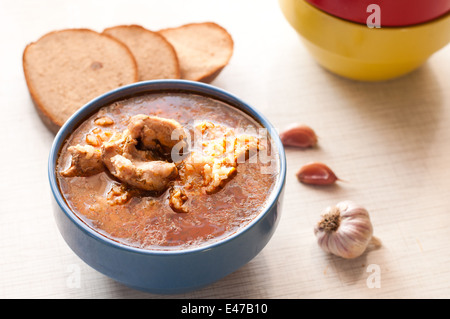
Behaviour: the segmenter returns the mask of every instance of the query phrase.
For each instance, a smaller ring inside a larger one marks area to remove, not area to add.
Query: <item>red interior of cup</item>
[[[347,20],[363,24],[372,23],[374,22],[372,14],[379,14],[379,22],[381,27],[386,26],[386,27],[405,26],[423,23],[437,18],[450,12],[450,0],[305,0],[316,7],[330,14],[341,18]],[[374,8],[372,5],[378,5],[378,8]]]

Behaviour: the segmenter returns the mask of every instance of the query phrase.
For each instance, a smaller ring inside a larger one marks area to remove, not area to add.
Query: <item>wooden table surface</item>
[[[275,0],[179,1],[142,0],[119,1],[1,0],[0,5],[0,31],[1,35],[0,84],[1,107],[0,122],[1,152],[0,163],[0,298],[307,298],[450,298],[450,45],[436,53],[420,69],[399,79],[381,83],[362,83],[341,78],[324,70],[314,62],[282,15]],[[140,24],[152,30],[201,21],[215,21],[229,30],[235,40],[235,52],[228,66],[212,84],[237,95],[261,111],[280,130],[294,122],[305,123],[314,128],[319,136],[319,148],[307,150],[287,150],[288,173],[281,220],[272,239],[259,255],[241,269],[208,287],[187,294],[166,296],[143,293],[117,283],[87,266],[65,244],[54,222],[51,204],[52,199],[47,177],[47,160],[53,136],[43,125],[33,108],[23,76],[21,57],[25,45],[51,30],[75,27],[91,28],[98,31],[115,24]],[[382,247],[353,260],[346,260],[324,253],[315,242],[313,227],[325,207],[347,199],[358,202],[370,211],[376,236],[382,241]],[[327,163],[340,177],[348,182],[325,188],[305,186],[297,181],[295,175],[300,166],[312,160]]]

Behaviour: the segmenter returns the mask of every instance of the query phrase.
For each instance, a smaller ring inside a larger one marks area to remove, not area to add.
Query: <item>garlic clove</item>
[[[282,132],[280,134],[280,138],[284,146],[288,146],[300,148],[309,148],[314,146],[317,144],[318,140],[317,136],[314,130],[308,126],[304,125],[298,125],[296,124],[291,126]]]
[[[343,201],[332,207],[328,207],[322,215],[321,219],[314,228],[314,233],[317,238],[318,245],[326,252],[348,259],[356,258],[362,255],[366,250],[373,237],[373,228],[368,211],[364,208],[350,201]]]
[[[335,183],[339,179],[333,171],[326,165],[322,163],[318,162],[313,162],[302,166],[296,174],[299,181],[306,184],[319,185],[330,185]]]

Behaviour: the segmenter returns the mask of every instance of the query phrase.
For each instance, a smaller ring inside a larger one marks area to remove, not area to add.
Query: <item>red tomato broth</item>
[[[107,199],[112,187],[120,187],[121,183],[105,171],[89,177],[67,177],[57,174],[59,186],[66,202],[78,218],[102,235],[126,245],[147,249],[160,250],[179,249],[195,247],[219,240],[234,233],[252,221],[264,208],[277,179],[279,166],[275,149],[268,144],[270,161],[248,161],[238,164],[236,175],[226,183],[222,189],[212,194],[202,194],[188,199],[186,204],[189,208],[189,213],[178,213],[173,211],[168,204],[168,190],[161,194],[134,194],[122,203],[112,205]],[[220,101],[204,96],[185,93],[162,92],[129,98],[102,108],[86,120],[69,136],[61,150],[56,169],[58,173],[70,164],[70,154],[66,151],[70,145],[86,144],[86,136],[99,127],[94,123],[95,119],[106,116],[114,120],[114,125],[99,128],[104,132],[121,131],[127,127],[129,118],[134,115],[143,114],[153,115],[176,120],[187,129],[192,130],[192,121],[197,120],[208,120],[235,128],[263,128],[261,124],[245,113]]]

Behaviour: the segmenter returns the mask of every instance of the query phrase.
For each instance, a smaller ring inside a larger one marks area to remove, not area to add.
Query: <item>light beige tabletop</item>
[[[72,1],[50,0],[1,0],[0,5],[0,31],[1,35],[0,84],[1,107],[0,120],[1,153],[0,162],[0,298],[425,298],[450,298],[450,45],[433,55],[420,69],[399,79],[381,83],[361,83],[344,79],[327,72],[314,62],[282,15],[276,0],[184,0],[102,1],[80,0]],[[98,31],[117,24],[140,24],[152,30],[202,21],[215,21],[229,30],[235,42],[235,51],[230,63],[212,84],[237,95],[261,111],[280,130],[294,122],[305,123],[314,128],[319,136],[319,148],[307,150],[287,150],[288,171],[281,221],[272,239],[259,255],[241,269],[208,287],[188,294],[165,296],[144,293],[121,285],[90,268],[69,249],[60,235],[53,218],[51,194],[47,177],[47,160],[53,137],[38,118],[29,96],[23,75],[21,58],[25,45],[52,30],[76,27],[90,28]],[[347,198],[369,209],[376,235],[382,242],[382,248],[369,251],[357,259],[346,260],[324,253],[316,243],[313,228],[323,209]],[[336,174],[348,182],[325,188],[307,186],[298,182],[294,174],[304,163],[320,160],[332,167]]]

